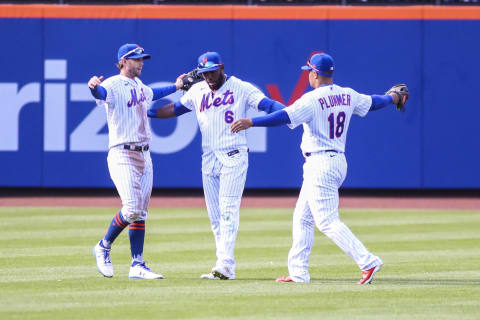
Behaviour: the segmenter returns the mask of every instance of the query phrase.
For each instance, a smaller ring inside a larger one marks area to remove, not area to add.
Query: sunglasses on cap
[[[311,68],[316,72],[319,73],[320,71],[315,67],[317,66],[312,65],[310,62],[310,60],[307,60],[307,65]]]
[[[134,53],[135,54],[143,54],[145,50],[143,48],[139,47],[138,47],[136,48],[135,48],[129,51],[122,56],[121,55],[121,59],[125,58]]]
[[[206,61],[208,62],[199,63],[198,67],[201,68],[207,68],[219,66],[222,64],[218,64],[211,62],[213,61]]]

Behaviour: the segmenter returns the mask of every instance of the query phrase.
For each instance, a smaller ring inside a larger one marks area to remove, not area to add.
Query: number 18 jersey
[[[338,152],[345,152],[345,147],[348,128],[352,115],[356,114],[362,117],[366,115],[371,107],[372,101],[371,96],[367,95],[361,94],[350,88],[344,88],[334,84],[319,87],[305,94],[285,110],[290,118],[291,122],[288,126],[292,129],[303,123],[304,132],[302,138],[301,149],[303,153],[312,153],[330,150],[334,150]]]

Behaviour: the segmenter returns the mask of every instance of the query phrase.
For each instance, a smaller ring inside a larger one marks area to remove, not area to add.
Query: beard
[[[139,77],[141,74],[142,69],[139,69],[135,68],[131,70],[130,71],[130,75],[131,73],[132,77]]]
[[[211,85],[207,82],[207,83],[212,91],[216,91],[217,90],[224,84],[226,77],[223,73],[218,79],[216,79],[215,83]]]

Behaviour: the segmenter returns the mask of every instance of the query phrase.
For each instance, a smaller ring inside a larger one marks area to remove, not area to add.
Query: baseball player
[[[350,88],[341,87],[333,83],[334,62],[330,55],[322,53],[313,55],[302,69],[309,71],[309,83],[314,90],[306,93],[289,107],[266,116],[249,119],[239,119],[231,125],[231,132],[239,132],[253,126],[274,126],[286,123],[292,129],[302,124],[304,129],[301,146],[305,160],[302,186],[293,216],[293,242],[288,257],[288,276],[278,278],[276,282],[310,282],[310,276],[308,271],[309,259],[313,243],[315,225],[355,261],[362,271],[362,277],[357,284],[367,284],[371,282],[376,272],[380,271],[383,264],[381,259],[368,251],[362,243],[339,218],[338,206],[339,200],[338,189],[346,178],[347,165],[344,153],[348,127],[353,114],[363,117],[371,110],[376,110],[393,103],[401,110],[408,97],[408,88],[404,85],[398,85],[389,90],[386,95],[367,95],[361,94]]]
[[[213,279],[230,280],[235,279],[235,267],[234,250],[239,224],[239,213],[241,199],[245,184],[248,166],[248,147],[245,133],[236,134],[230,133],[230,125],[237,119],[245,117],[248,107],[269,113],[284,108],[282,104],[268,98],[259,90],[249,83],[225,74],[221,56],[216,52],[208,52],[201,55],[198,59],[197,73],[203,76],[204,81],[197,82],[183,95],[180,101],[155,109],[148,110],[149,116],[159,118],[168,118],[178,116],[191,111],[195,111],[202,136],[202,180],[207,209],[216,245],[216,251],[217,261],[211,272],[200,276],[204,279]]]
[[[122,208],[113,218],[103,239],[98,242],[93,249],[98,271],[105,277],[112,277],[114,273],[110,257],[111,246],[123,229],[129,226],[129,235],[131,250],[132,262],[128,278],[149,279],[163,279],[163,275],[152,272],[146,265],[143,259],[143,253],[146,222],[153,181],[153,170],[149,147],[151,133],[147,116],[147,109],[151,102],[174,92],[184,84],[180,76],[174,85],[153,89],[143,84],[139,77],[146,59],[150,59],[150,55],[145,53],[143,48],[135,44],[125,44],[119,48],[117,65],[120,70],[119,74],[111,77],[102,82],[104,76],[93,76],[87,83],[98,105],[106,108],[109,136],[108,169],[122,201]]]

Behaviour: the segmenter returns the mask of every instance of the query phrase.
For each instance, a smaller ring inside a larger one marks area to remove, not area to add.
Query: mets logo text
[[[143,88],[141,88],[140,96],[141,97],[137,98],[137,93],[135,89],[131,89],[131,100],[127,103],[128,107],[137,106],[135,105],[139,104],[147,99],[146,98]]]
[[[202,112],[208,109],[213,106],[218,107],[222,105],[226,105],[233,104],[234,102],[234,93],[229,90],[227,90],[222,96],[216,97],[214,100],[213,97],[214,96],[213,92],[209,93],[203,95],[200,108],[200,112]],[[213,100],[210,104],[210,96]]]

